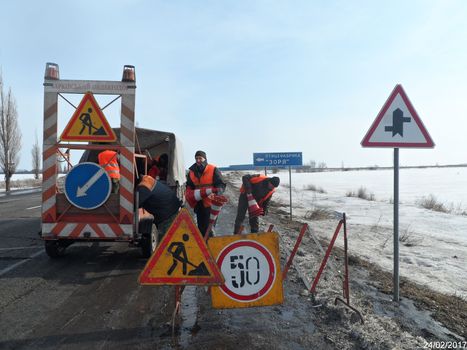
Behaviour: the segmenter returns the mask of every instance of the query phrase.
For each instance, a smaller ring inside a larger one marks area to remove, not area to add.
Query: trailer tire
[[[53,259],[61,257],[65,255],[65,251],[69,244],[64,244],[61,242],[57,240],[46,240],[45,243],[45,250],[48,256]]]
[[[158,243],[158,234],[157,229],[155,225],[152,225],[152,229],[150,233],[142,233],[141,241],[140,245],[141,245],[142,254],[144,258],[148,258],[152,255],[156,248]]]

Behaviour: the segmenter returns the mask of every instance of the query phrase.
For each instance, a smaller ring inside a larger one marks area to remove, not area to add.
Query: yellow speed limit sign
[[[255,234],[227,236],[211,238],[208,242],[209,247],[225,279],[225,283],[218,287],[212,287],[211,294],[213,308],[239,308],[283,304],[283,291],[279,255],[279,245],[278,234],[273,232]]]

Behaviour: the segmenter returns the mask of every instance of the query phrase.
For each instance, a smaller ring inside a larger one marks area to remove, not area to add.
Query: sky
[[[0,0],[1,19],[0,65],[5,86],[10,87],[17,101],[20,125],[23,138],[19,168],[32,169],[31,151],[35,135],[42,141],[43,107],[43,79],[46,61],[59,64],[61,79],[94,80],[120,80],[124,64],[136,66],[136,122],[140,127],[173,132],[182,140],[186,165],[193,163],[196,150],[205,150],[210,163],[220,166],[251,163],[253,152],[303,152],[303,161],[325,162],[328,167],[380,165],[391,166],[393,159],[392,148],[362,148],[360,143],[396,84],[401,84],[436,145],[434,149],[400,149],[400,165],[467,164],[467,143],[467,70],[462,68],[467,60],[467,1],[370,1],[153,1],[139,0],[64,1]],[[61,102],[59,106],[59,135],[72,113]],[[111,126],[118,126],[118,117],[108,117]]]

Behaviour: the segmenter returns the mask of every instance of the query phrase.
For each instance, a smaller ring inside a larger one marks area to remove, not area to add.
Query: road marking
[[[30,246],[26,247],[18,247],[4,248],[0,248],[0,251],[12,250],[27,249],[33,249],[42,248],[42,246]]]
[[[20,201],[24,199],[18,198],[20,199],[13,199],[7,198],[9,199],[1,200],[0,202],[3,203],[8,203],[16,201]]]
[[[1,276],[21,265],[40,255],[44,253],[45,251],[46,250],[42,250],[40,251],[35,253],[30,256],[30,257],[16,263],[0,271],[0,276]]]
[[[26,208],[26,210],[29,210],[39,208],[42,206],[40,205],[38,206],[37,206]]]

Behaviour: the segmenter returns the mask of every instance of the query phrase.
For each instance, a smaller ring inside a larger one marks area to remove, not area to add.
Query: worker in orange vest
[[[234,229],[234,234],[239,233],[240,228],[245,218],[248,207],[247,193],[251,193],[259,206],[263,209],[263,215],[267,215],[268,208],[272,195],[277,187],[279,186],[280,180],[279,176],[270,178],[259,174],[254,175],[244,175],[242,178],[242,185],[240,189],[240,193],[237,212]],[[259,231],[259,220],[258,216],[252,217],[249,216],[249,221],[251,233],[255,233]]]
[[[110,150],[106,150],[99,153],[98,157],[99,165],[103,167],[106,171],[111,179],[112,184],[112,188],[111,193],[118,193],[119,189],[120,171],[118,161],[118,156],[117,152]]]
[[[204,187],[214,187],[218,189],[217,193],[220,194],[225,190],[226,185],[222,177],[220,170],[214,165],[207,163],[206,153],[203,151],[197,151],[195,154],[195,158],[196,162],[189,168],[189,173],[187,176],[187,181],[186,186],[194,190]],[[209,225],[209,222],[211,210],[211,200],[209,197],[198,201],[194,208],[197,218],[197,225],[200,231],[203,235],[205,234]],[[212,237],[212,231],[208,234]]]

